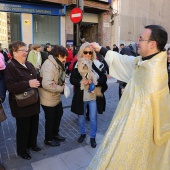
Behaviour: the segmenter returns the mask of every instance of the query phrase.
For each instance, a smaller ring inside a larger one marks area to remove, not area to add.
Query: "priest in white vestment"
[[[165,29],[158,25],[149,25],[144,28],[139,37],[137,43],[139,56],[137,57],[122,55],[112,51],[108,51],[97,43],[91,43],[91,46],[97,51],[104,55],[106,61],[109,66],[109,72],[111,76],[121,81],[128,83],[125,89],[117,108],[109,127],[101,144],[96,154],[87,169],[90,170],[162,170],[170,170],[170,96],[168,86],[167,61],[167,53],[163,49],[167,42],[168,35]]]

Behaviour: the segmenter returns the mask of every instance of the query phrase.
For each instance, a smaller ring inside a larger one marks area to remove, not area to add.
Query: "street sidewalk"
[[[118,84],[114,78],[108,78],[108,89],[105,93],[106,99],[106,110],[103,115],[98,114],[98,132],[96,138],[97,148],[91,148],[90,144],[89,129],[89,122],[87,122],[87,136],[85,141],[81,144],[78,143],[77,140],[79,136],[78,119],[77,115],[70,111],[70,107],[73,93],[71,95],[67,100],[63,95],[62,98],[64,109],[64,113],[62,119],[60,129],[60,133],[67,138],[59,147],[51,147],[44,145],[44,125],[45,123],[43,110],[41,109],[39,124],[38,143],[42,150],[39,152],[29,151],[32,158],[31,160],[24,160],[17,156],[16,149],[16,139],[15,137],[16,133],[15,118],[11,117],[10,109],[8,103],[8,95],[3,105],[4,109],[7,116],[7,120],[0,124],[0,160],[6,168],[8,170],[82,170],[86,168],[92,159],[109,125],[114,113],[117,106],[118,100]],[[72,93],[73,87],[69,82],[68,84],[69,80],[67,77],[67,83]]]

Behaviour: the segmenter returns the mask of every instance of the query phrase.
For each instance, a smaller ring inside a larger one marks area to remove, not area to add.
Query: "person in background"
[[[48,58],[41,67],[40,76],[42,79],[42,88],[39,88],[40,102],[45,114],[45,138],[44,142],[46,146],[47,145],[54,147],[60,145],[60,141],[64,141],[66,139],[60,134],[59,133],[59,129],[61,120],[63,113],[63,108],[61,98],[61,93],[63,92],[65,84],[65,70],[64,65],[66,61],[66,58],[68,54],[66,49],[62,46],[58,45],[55,45],[51,52],[51,55],[48,56]]]
[[[107,49],[110,50],[111,50],[110,46],[106,46]]]
[[[42,46],[38,44],[34,44],[32,48],[34,49],[30,51],[28,55],[27,61],[31,62],[35,68],[37,73],[38,74],[39,74],[41,67],[42,62],[41,51]]]
[[[46,52],[49,56],[52,49],[51,45],[52,44],[48,43],[44,46],[44,52]]]
[[[119,53],[119,49],[115,43],[113,46],[113,51],[115,51]]]
[[[3,50],[2,45],[0,42],[0,53],[2,53],[4,57],[5,61],[5,63],[8,63],[10,60],[6,52]]]
[[[79,137],[77,142],[82,143],[86,137],[86,129],[85,120],[87,104],[89,106],[90,126],[90,139],[91,147],[94,148],[96,147],[96,139],[95,141],[97,130],[97,110],[96,95],[97,94],[88,92],[88,87],[83,90],[80,89],[80,83],[82,79],[82,77],[79,72],[78,69],[78,62],[76,62],[74,67],[71,73],[70,79],[70,83],[75,86],[74,87],[74,92],[71,107],[71,111],[76,114],[78,114],[79,127],[80,131],[80,137]],[[79,59],[83,58],[86,60],[92,60],[92,63],[96,57],[96,55],[95,51],[91,48],[89,43],[85,42],[81,46],[77,56],[78,61]],[[92,66],[93,73],[98,77],[97,79],[98,83],[97,86],[106,87],[106,83],[107,79],[106,75],[96,67],[93,62]],[[88,79],[83,82],[85,86],[89,85],[93,81]],[[103,91],[101,92],[104,92],[104,88]]]
[[[16,120],[16,138],[17,152],[20,157],[27,160],[30,160],[31,158],[27,151],[28,148],[31,148],[32,150],[37,152],[42,150],[37,146],[38,125],[39,121],[40,106],[40,102],[39,100],[35,103],[31,105],[23,107],[19,107],[15,98],[15,94],[20,94],[26,92],[29,88],[33,88],[37,89],[40,85],[40,83],[37,79],[37,75],[34,67],[31,63],[26,61],[27,55],[26,43],[18,41],[9,45],[9,49],[11,56],[12,54],[12,59],[10,63],[6,66],[5,73],[5,75],[6,87],[9,92],[9,103],[12,115]]]
[[[40,51],[42,60],[41,67],[46,60],[47,59],[48,59],[49,54],[47,52],[43,51],[43,49],[41,45],[41,50]]]
[[[170,46],[167,50],[167,63],[168,77],[168,84],[170,90]]]
[[[29,44],[28,47],[28,55],[30,51],[33,50],[33,44]]]
[[[74,65],[77,60],[77,55],[75,55],[68,68],[70,72],[71,73],[74,67]]]
[[[131,44],[129,45],[124,47],[120,52],[120,54],[125,55],[132,56],[130,55],[134,56],[138,56],[137,49],[137,43],[133,43],[135,44]]]
[[[5,84],[4,71],[6,67],[5,61],[4,57],[2,53],[0,53],[0,104],[4,102],[6,95],[6,89]],[[5,168],[0,162],[0,170],[5,170]],[[0,123],[1,125],[1,121]]]
[[[70,66],[72,59],[73,61],[73,54],[72,50],[71,45],[67,45],[66,47],[68,54],[67,58],[66,59],[65,70],[66,68],[66,76],[68,77],[70,73],[69,68],[69,64]]]
[[[121,45],[120,43],[120,53],[121,51],[124,47],[124,46],[123,42]]]
[[[10,60],[12,59],[12,57],[8,51],[8,49],[6,48],[4,48],[3,51],[6,52],[7,55]],[[9,60],[8,59],[8,61],[9,61]]]
[[[87,168],[87,170],[103,170],[108,169],[117,170],[121,169],[136,170],[169,170],[170,166],[170,95],[168,85],[167,62],[167,53],[164,49],[168,39],[168,33],[161,25],[146,25],[139,35],[137,42],[138,49],[137,51],[140,56],[136,57],[132,56],[122,55],[116,52],[108,50],[98,45],[98,43],[91,43],[91,46],[97,51],[105,55],[105,59],[109,66],[111,76],[128,83],[122,96],[109,127],[97,152],[92,161]]]

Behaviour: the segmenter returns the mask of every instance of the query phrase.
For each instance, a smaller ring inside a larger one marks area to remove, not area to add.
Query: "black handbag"
[[[18,106],[21,107],[25,107],[33,104],[37,102],[38,100],[38,90],[33,88],[28,89],[26,92],[19,94],[15,94],[15,98]]]
[[[6,116],[4,110],[2,106],[2,104],[0,104],[0,122],[4,122],[2,121],[6,120]]]

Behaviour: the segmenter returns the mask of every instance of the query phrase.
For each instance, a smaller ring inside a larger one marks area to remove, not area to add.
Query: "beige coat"
[[[53,57],[52,55],[49,55],[47,60],[44,63],[41,68],[40,75],[42,78],[42,88],[39,88],[40,102],[42,105],[47,106],[53,107],[57,105],[61,100],[61,93],[63,92],[64,86],[58,84],[61,84],[61,78],[63,82],[64,80],[65,82],[65,71],[62,70],[62,68],[56,61]]]

